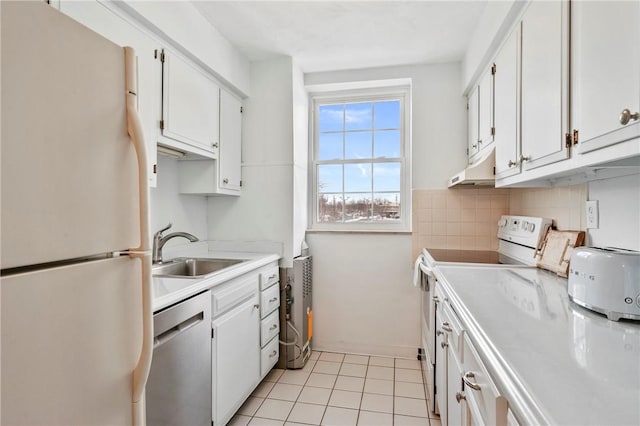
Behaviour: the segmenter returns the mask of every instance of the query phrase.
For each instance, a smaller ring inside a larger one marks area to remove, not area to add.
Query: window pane
[[[345,195],[345,222],[354,222],[371,220],[371,193],[362,193],[360,194],[349,194]]]
[[[371,158],[372,152],[372,145],[371,132],[349,132],[345,134],[345,159],[352,159]]]
[[[400,219],[401,206],[400,201],[400,193],[384,193],[382,194],[374,193],[373,212],[374,220],[395,221]]]
[[[374,106],[374,129],[400,129],[400,101],[398,100],[392,101],[376,102]]]
[[[342,194],[318,194],[318,222],[338,222],[343,221],[343,201]]]
[[[343,159],[343,133],[319,133],[318,154],[318,159],[321,160]]]
[[[332,131],[343,131],[343,111],[344,105],[340,104],[338,105],[321,105],[319,108],[319,132]]]
[[[400,158],[400,131],[396,130],[392,130],[390,131],[376,131],[374,134],[374,158]]]
[[[361,163],[359,164],[345,164],[344,167],[344,189],[345,192],[371,192],[371,163]]]
[[[400,177],[401,167],[400,163],[378,163],[373,165],[374,177],[374,191],[400,191]]]
[[[326,193],[329,192],[342,192],[342,165],[318,165],[318,192]]]
[[[372,103],[356,103],[354,104],[347,104],[345,107],[345,130],[366,130],[372,128]]]

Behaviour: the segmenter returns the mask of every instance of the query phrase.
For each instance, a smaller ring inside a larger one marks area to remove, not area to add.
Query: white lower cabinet
[[[226,425],[255,388],[277,362],[279,355],[279,294],[278,275],[273,276],[273,271],[278,271],[277,262],[273,262],[212,289],[211,299],[212,307],[212,421],[214,426]],[[269,283],[268,287],[260,288],[260,282]],[[265,277],[272,277],[267,281],[261,281]]]
[[[477,352],[471,340],[445,294],[438,285],[435,293],[442,302],[438,306],[436,313],[437,334],[436,347],[436,396],[442,425],[498,425],[517,424],[513,415],[508,419],[508,404],[506,398],[500,393]]]
[[[215,301],[216,294],[237,287],[245,288],[248,283],[253,286],[253,291],[239,304],[234,307],[215,315],[211,323],[212,329],[211,339],[212,359],[212,417],[214,425],[225,425],[257,385],[261,377],[260,364],[261,355],[260,340],[260,306],[258,290],[258,274],[252,273],[246,277],[242,277],[225,284],[223,289],[213,291],[214,304],[229,306],[224,300]],[[229,291],[229,297],[237,297],[237,292]]]

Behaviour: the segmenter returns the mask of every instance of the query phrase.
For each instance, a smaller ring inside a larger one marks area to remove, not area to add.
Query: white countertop
[[[439,265],[435,271],[453,306],[500,391],[509,400],[509,405],[521,424],[588,425],[640,425],[640,322],[614,322],[569,302],[566,289],[567,281],[551,273],[534,268],[482,267],[462,267]]]
[[[184,250],[176,249],[172,250],[169,257],[165,256],[167,261],[173,258],[186,256],[190,257],[228,259],[241,259],[245,261],[218,271],[205,279],[201,278],[152,277],[153,297],[153,311],[156,312],[166,307],[249,272],[280,259],[280,255],[273,253],[258,253],[254,252],[218,250],[213,243],[201,243],[185,246]]]

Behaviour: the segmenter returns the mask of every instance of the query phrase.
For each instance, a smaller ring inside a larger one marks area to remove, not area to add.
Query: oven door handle
[[[425,264],[424,263],[420,263],[419,267],[423,274],[427,275],[430,278],[435,278],[435,276],[432,269],[430,268]]]

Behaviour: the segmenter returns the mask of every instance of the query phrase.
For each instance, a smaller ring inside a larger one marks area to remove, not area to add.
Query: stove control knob
[[[528,227],[527,230],[532,233],[534,232],[535,228],[535,224],[533,223],[528,223]]]
[[[528,224],[530,222],[524,221],[522,221],[521,226],[521,227],[523,230],[527,230]]]

